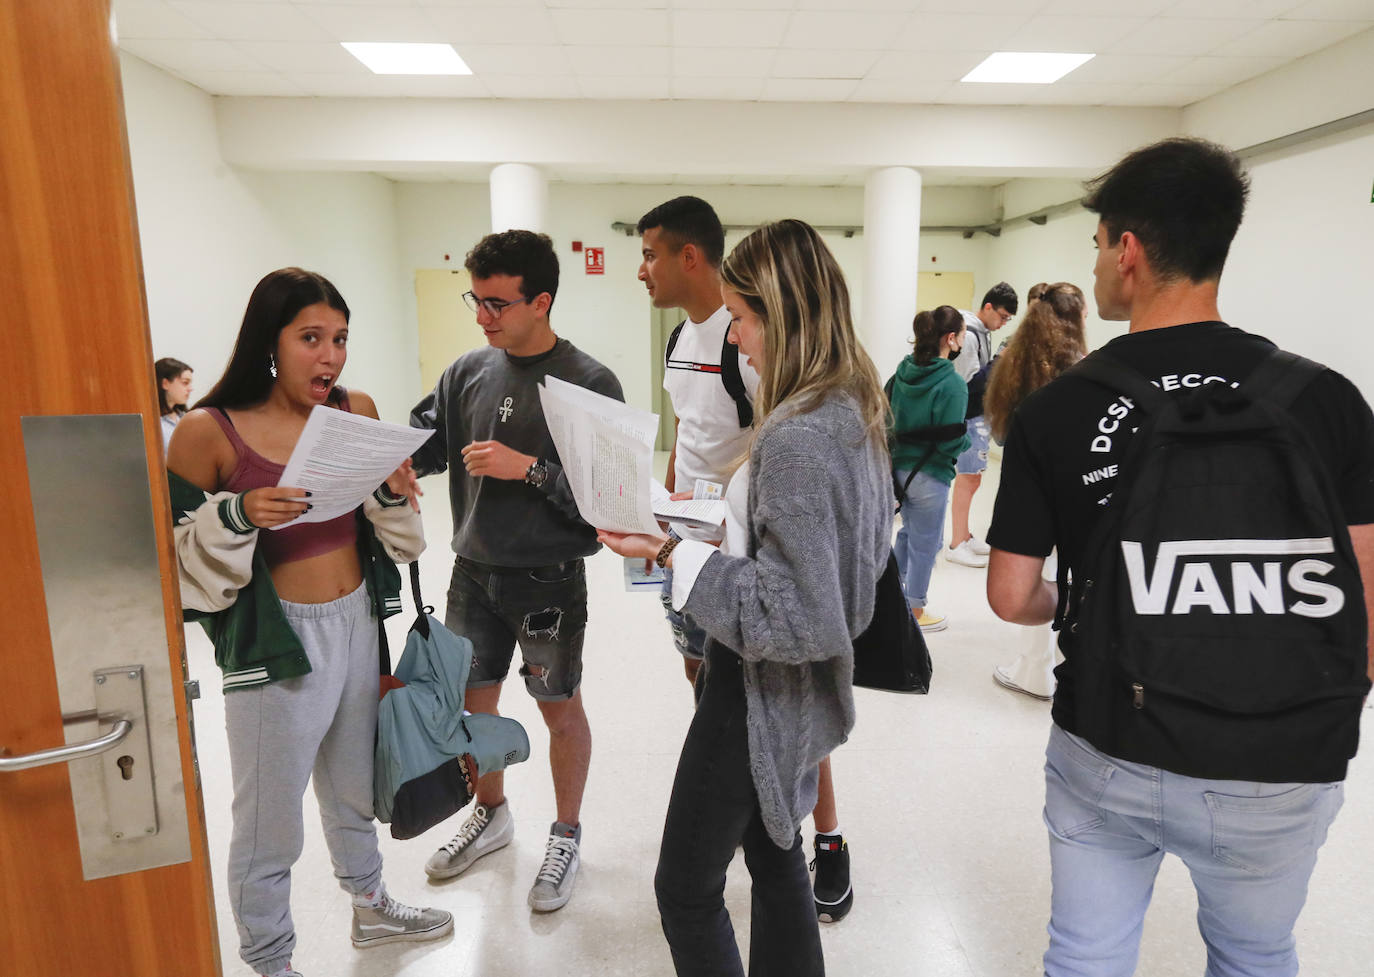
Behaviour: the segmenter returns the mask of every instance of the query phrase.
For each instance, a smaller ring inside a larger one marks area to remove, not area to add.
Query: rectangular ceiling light
[[[342,46],[374,73],[392,75],[471,75],[472,71],[450,44],[428,43],[341,42]]]
[[[1091,53],[1054,53],[998,52],[990,55],[960,80],[969,83],[996,83],[1049,84],[1055,82],[1094,57]]]

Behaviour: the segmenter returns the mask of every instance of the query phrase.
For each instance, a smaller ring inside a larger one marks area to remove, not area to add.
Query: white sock
[[[377,886],[372,892],[355,894],[352,898],[353,905],[360,908],[375,908],[382,905],[386,900],[386,892],[384,883],[379,882]]]
[[[816,831],[817,835],[830,836],[840,836],[842,833],[841,827],[837,823],[836,827],[830,831],[824,832]]]

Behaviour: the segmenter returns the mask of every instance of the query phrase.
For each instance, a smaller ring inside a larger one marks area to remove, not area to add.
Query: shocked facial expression
[[[274,356],[277,369],[276,383],[291,400],[311,405],[324,404],[347,359],[348,322],[342,313],[322,301],[306,307],[280,332]]]
[[[682,248],[674,248],[674,242],[664,236],[660,228],[649,228],[642,235],[642,260],[637,277],[646,287],[655,308],[673,308],[684,304],[686,300],[686,277],[682,262]]]
[[[748,305],[740,294],[727,287],[722,287],[723,300],[730,317],[728,340],[735,344],[746,357],[748,364],[761,373],[764,367],[765,323]]]

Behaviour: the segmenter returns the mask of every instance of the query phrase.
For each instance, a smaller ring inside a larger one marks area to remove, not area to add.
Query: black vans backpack
[[[1324,367],[1276,349],[1237,387],[1215,382],[1181,396],[1169,396],[1111,355],[1098,351],[1067,372],[1126,396],[1143,416],[1119,463],[1116,487],[1069,581],[1061,569],[1059,625],[1072,666],[1076,732],[1105,753],[1195,777],[1275,782],[1340,780],[1357,747],[1362,698],[1371,687],[1366,675],[1366,618],[1360,574],[1340,504],[1318,457],[1287,407]]]
[[[723,340],[719,366],[691,363],[680,364],[685,368],[718,373],[728,394],[735,403],[740,427],[747,428],[752,426],[754,415],[753,408],[739,368],[738,348],[728,340],[728,329]],[[685,319],[672,332],[666,345],[665,365],[671,366],[673,353],[685,324]]]

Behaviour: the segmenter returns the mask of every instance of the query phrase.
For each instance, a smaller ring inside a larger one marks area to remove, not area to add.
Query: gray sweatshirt
[[[697,577],[684,611],[714,639],[736,651],[743,660],[751,770],[768,836],[781,847],[790,849],[802,820],[816,802],[816,765],[845,739],[854,722],[852,642],[871,622],[877,583],[891,550],[892,496],[889,459],[885,447],[868,436],[854,400],[846,394],[833,394],[807,414],[776,411],[763,422],[750,452],[747,557],[712,554]]]
[[[545,566],[591,555],[599,549],[595,532],[580,517],[543,416],[538,391],[539,382],[548,374],[623,402],[619,379],[607,368],[560,337],[551,351],[531,357],[516,357],[490,346],[461,355],[442,375],[435,389],[411,411],[410,426],[437,431],[412,459],[419,476],[442,472],[452,464],[449,486],[454,532],[451,549],[461,557],[500,568]],[[548,478],[539,490],[522,481],[469,476],[462,464],[461,449],[472,441],[496,440],[521,453],[535,456],[548,464]]]

